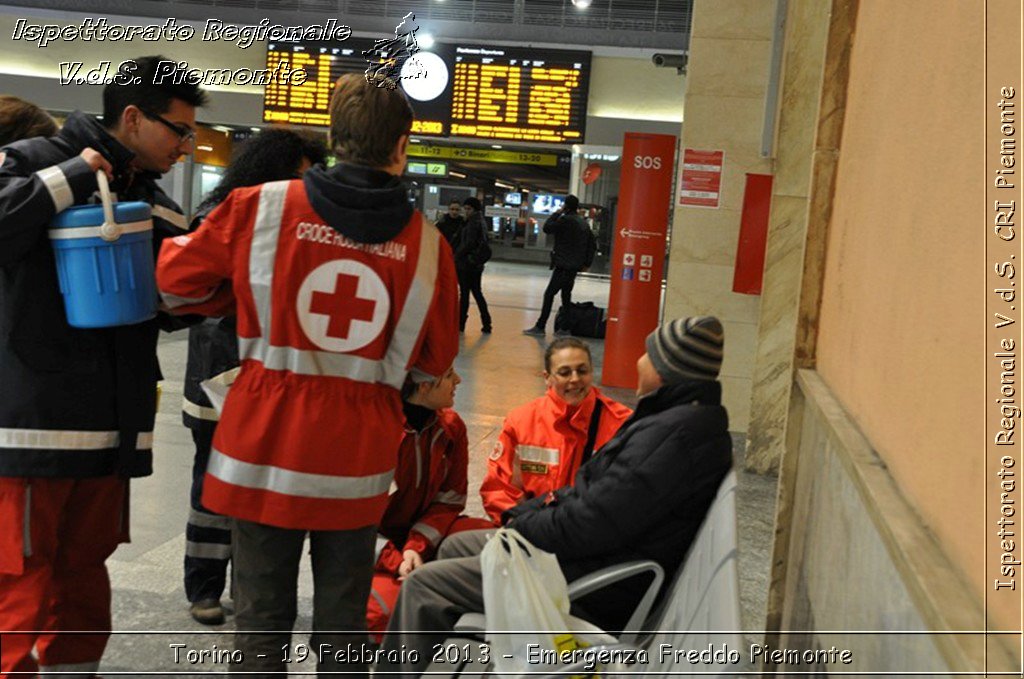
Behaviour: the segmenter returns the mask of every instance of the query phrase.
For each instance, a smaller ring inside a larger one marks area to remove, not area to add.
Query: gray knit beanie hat
[[[677,383],[686,379],[705,380],[716,380],[720,371],[723,354],[724,332],[719,320],[712,316],[697,316],[673,321],[662,325],[646,338],[646,349],[653,366],[666,385]]]

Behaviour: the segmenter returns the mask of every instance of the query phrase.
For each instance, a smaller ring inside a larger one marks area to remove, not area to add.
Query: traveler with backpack
[[[585,220],[578,213],[579,199],[571,194],[566,196],[563,208],[550,216],[545,222],[542,230],[547,234],[554,234],[555,240],[551,256],[552,274],[544,294],[541,313],[535,325],[522,331],[526,335],[544,336],[546,323],[550,315],[555,295],[560,292],[563,307],[572,303],[571,296],[577,274],[581,271],[589,268],[596,252],[596,240]]]
[[[481,282],[485,264],[492,257],[483,220],[481,203],[477,198],[470,196],[463,201],[466,221],[459,234],[454,255],[460,290],[460,332],[464,332],[468,317],[469,295],[472,294],[480,313],[482,325],[481,333],[489,334],[492,330],[491,317],[481,287]]]

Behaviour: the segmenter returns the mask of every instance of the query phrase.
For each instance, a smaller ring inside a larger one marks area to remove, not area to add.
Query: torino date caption
[[[343,663],[364,663],[368,665],[379,663],[419,663],[420,651],[404,648],[387,650],[364,644],[348,644],[344,646],[323,643],[313,646],[302,643],[283,645],[276,659],[285,664],[320,663],[330,662]],[[181,643],[170,643],[173,664],[198,665],[240,665],[245,663],[246,655],[241,650],[220,648],[215,644],[205,647],[196,647]],[[432,650],[432,662],[442,664],[460,664],[470,662],[486,664],[490,661],[488,644],[435,644]],[[254,656],[261,660],[268,658],[268,654],[260,653]]]

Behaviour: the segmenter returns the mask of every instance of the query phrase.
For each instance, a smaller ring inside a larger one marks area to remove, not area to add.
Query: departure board
[[[507,47],[458,45],[455,49],[454,79],[451,118],[451,135],[491,139],[501,139],[568,144],[582,142],[584,138],[591,53],[582,51],[544,50],[526,47]]]
[[[416,52],[417,68],[403,70],[399,83],[409,97],[417,116],[412,132],[425,136],[453,136],[538,143],[570,144],[584,142],[591,53],[586,51],[550,50],[533,48],[436,43],[429,49]],[[361,53],[373,47],[373,39],[353,37],[341,42],[269,43],[266,68],[272,69],[285,60],[291,69],[305,69],[309,77],[303,85],[274,82],[266,86],[264,98],[264,121],[329,126],[329,102],[335,80],[346,72],[364,72],[368,64]]]
[[[274,69],[281,61],[287,61],[291,70],[304,69],[308,76],[303,85],[273,82],[265,86],[263,121],[322,126],[330,126],[329,104],[334,84],[342,74],[354,72],[364,73],[368,64],[362,53],[374,46],[374,39],[352,37],[343,41],[325,42],[306,41],[268,44],[267,69]],[[426,136],[447,136],[451,91],[450,86],[424,90],[423,84],[429,76],[449,79],[448,64],[453,58],[454,47],[447,45],[437,44],[428,51],[434,56],[427,57],[424,49],[418,53],[428,68],[413,69],[409,77],[398,80],[408,96],[416,114],[413,132]]]

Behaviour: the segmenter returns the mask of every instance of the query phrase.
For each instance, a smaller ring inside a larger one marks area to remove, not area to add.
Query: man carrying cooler
[[[165,237],[185,233],[186,219],[154,181],[194,146],[195,108],[204,104],[206,95],[195,85],[178,84],[175,77],[154,85],[155,68],[162,57],[136,58],[127,84],[109,84],[103,91],[103,121],[83,112],[72,113],[56,137],[24,140],[0,150],[0,629],[7,631],[48,631],[44,634],[0,634],[0,672],[96,672],[111,629],[110,586],[105,561],[128,536],[128,478],[151,475],[156,383],[160,377],[155,346],[161,319],[112,328],[80,329],[68,325],[47,228],[54,216],[72,205],[86,203],[96,190],[98,169],[112,176],[111,187],[122,201],[145,201],[152,206],[155,247]],[[60,635],[65,630],[98,632],[94,635]]]

